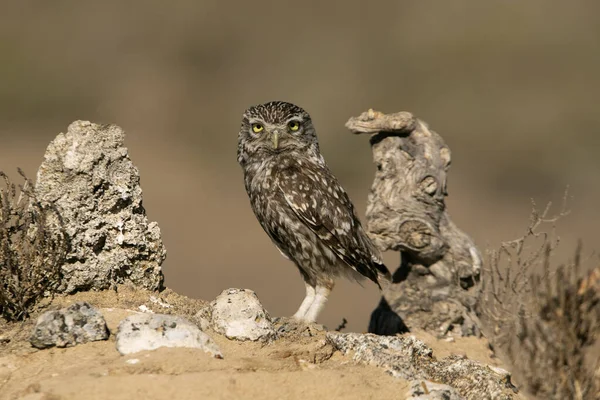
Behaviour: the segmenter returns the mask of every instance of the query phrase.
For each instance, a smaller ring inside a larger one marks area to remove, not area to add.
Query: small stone
[[[41,315],[38,319],[35,327],[30,338],[30,343],[35,347],[41,349],[55,346],[58,347],[68,347],[92,341],[105,340],[109,338],[109,332],[104,318],[99,311],[86,302],[79,302],[60,310],[49,311]]]
[[[202,331],[206,330],[210,328],[210,321],[205,318],[201,317],[199,317],[197,318],[198,322],[198,325]]]
[[[158,305],[164,308],[172,308],[172,305],[169,304],[154,296],[150,296],[149,300],[153,303]]]
[[[212,311],[211,320],[211,325],[214,330],[230,339],[255,341],[260,340],[271,340],[276,334],[271,319],[268,313],[264,308],[256,295],[253,291],[245,289],[226,289],[211,304]]]
[[[219,348],[207,334],[203,332],[195,325],[182,317],[162,314],[144,314],[134,314],[120,322],[116,338],[117,350],[124,355],[146,350],[154,350],[161,347],[184,347],[201,349],[217,358],[224,358]]]
[[[155,313],[152,310],[145,305],[141,305],[137,308],[142,312],[147,313]]]
[[[390,375],[409,380],[423,378],[422,372],[415,360],[421,359],[430,360],[433,353],[431,348],[427,347],[425,343],[412,336],[381,336],[369,334],[327,332],[327,338],[335,348],[344,354],[351,354],[354,361],[384,368]]]
[[[457,393],[455,389],[448,385],[433,382],[425,380],[416,380],[411,382],[411,386],[407,394],[409,398],[416,400],[463,400],[464,398]]]

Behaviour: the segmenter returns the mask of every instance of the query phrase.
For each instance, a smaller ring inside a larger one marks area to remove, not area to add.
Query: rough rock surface
[[[163,314],[147,314],[135,314],[126,318],[120,323],[116,337],[117,350],[122,354],[130,354],[145,350],[154,350],[161,347],[185,347],[201,349],[217,358],[223,358],[219,348],[210,337],[191,322],[181,317]]]
[[[366,208],[367,232],[381,251],[394,250],[401,252],[401,264],[394,274],[394,283],[384,288],[384,299],[372,317],[369,332],[381,334],[392,334],[406,331],[406,327],[423,329],[438,335],[443,335],[451,331],[453,335],[480,335],[479,328],[470,312],[475,302],[482,261],[480,253],[469,236],[459,229],[449,217],[445,203],[447,192],[447,175],[451,160],[450,150],[441,137],[423,122],[406,111],[388,115],[371,110],[351,119],[345,125],[351,132],[372,134],[370,141],[374,160],[377,168]],[[394,313],[402,319],[400,323]]]
[[[78,302],[64,309],[51,311],[46,312],[39,317],[30,338],[30,342],[34,347],[42,349],[55,346],[58,347],[68,347],[92,341],[105,340],[109,338],[109,332],[104,318],[100,312],[86,302]]]
[[[255,341],[260,340],[269,340],[275,337],[276,333],[269,315],[260,302],[256,294],[252,290],[231,288],[223,291],[211,304],[211,323],[212,329],[230,339]]]
[[[163,278],[160,266],[166,256],[158,225],[147,220],[142,203],[142,193],[138,171],[129,158],[127,148],[123,147],[125,135],[122,129],[114,125],[99,125],[84,121],[76,121],[69,126],[67,133],[60,133],[48,146],[43,162],[38,171],[35,189],[38,200],[55,204],[62,216],[71,244],[71,250],[62,269],[64,280],[59,292],[71,293],[78,290],[105,289],[116,283],[131,283],[140,288],[155,290],[162,286]]]
[[[464,398],[457,393],[455,389],[450,386],[429,381],[423,380],[417,380],[412,382],[411,381],[411,386],[407,394],[410,399],[415,400],[463,400]]]
[[[490,399],[495,400],[508,400],[513,398],[512,393],[514,388],[510,380],[510,374],[506,371],[488,366],[459,356],[450,356],[438,361],[433,355],[432,350],[421,341],[411,336],[380,336],[368,334],[328,332],[327,337],[336,349],[345,354],[353,353],[354,361],[382,367],[389,373],[407,380],[430,380],[451,386],[461,395],[470,400]]]

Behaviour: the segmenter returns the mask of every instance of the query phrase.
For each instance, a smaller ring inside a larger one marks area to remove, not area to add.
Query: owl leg
[[[306,291],[306,295],[297,312],[292,317],[299,320],[304,320],[306,314],[313,302],[315,298],[316,292],[315,287],[306,282],[305,281]]]
[[[315,322],[319,314],[322,310],[326,303],[333,287],[333,283],[325,285],[317,285],[315,289],[315,295],[314,299],[312,303],[306,312],[303,319],[306,322]]]

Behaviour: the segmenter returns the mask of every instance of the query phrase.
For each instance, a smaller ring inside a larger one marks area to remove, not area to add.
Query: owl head
[[[241,127],[238,138],[238,162],[243,163],[255,156],[266,157],[271,157],[286,153],[293,152],[297,154],[308,153],[315,155],[319,154],[318,141],[310,116],[305,110],[293,104],[280,101],[274,101],[250,107],[244,112]]]

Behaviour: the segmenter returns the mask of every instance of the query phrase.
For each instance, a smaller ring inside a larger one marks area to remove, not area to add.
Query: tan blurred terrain
[[[346,119],[371,107],[386,112],[411,111],[443,136],[453,152],[448,204],[454,221],[473,237],[482,250],[520,235],[527,225],[531,197],[539,204],[560,200],[567,184],[570,188],[572,214],[557,225],[563,240],[559,257],[571,258],[577,238],[583,239],[585,256],[598,263],[598,225],[600,218],[600,116],[597,110],[600,90],[600,2],[419,1],[333,2],[225,2],[211,1],[49,2],[39,1],[3,2],[0,22],[0,168],[16,179],[17,165],[33,178],[49,141],[76,119],[118,124],[128,132],[126,145],[140,170],[148,215],[160,224],[168,253],[165,265],[166,285],[185,295],[210,300],[227,287],[253,288],[272,315],[292,315],[304,296],[304,286],[297,270],[273,247],[251,213],[235,154],[241,114],[250,105],[276,99],[294,102],[310,112],[320,137],[322,152],[362,214],[373,172],[367,138],[352,135],[343,128]],[[366,331],[369,314],[379,300],[375,286],[340,282],[319,321],[333,329],[346,316],[349,330]],[[385,255],[390,268],[395,268],[397,254]]]

